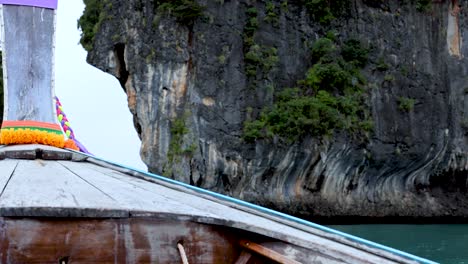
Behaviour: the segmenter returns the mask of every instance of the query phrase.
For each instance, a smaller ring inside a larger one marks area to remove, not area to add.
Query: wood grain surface
[[[181,242],[186,252],[189,263],[233,263],[241,251],[235,246],[236,242],[233,232],[219,226],[202,225],[190,222],[179,222],[157,219],[83,219],[79,220],[57,219],[22,219],[0,218],[0,259],[2,263],[57,263],[60,258],[68,257],[69,263],[182,263],[177,244]]]
[[[5,5],[3,8],[4,48],[3,46],[4,68],[6,73],[5,92],[7,99],[5,103],[5,112],[6,120],[30,120],[53,123],[56,123],[56,119],[53,106],[53,57],[55,12],[51,9],[38,8],[25,6]]]

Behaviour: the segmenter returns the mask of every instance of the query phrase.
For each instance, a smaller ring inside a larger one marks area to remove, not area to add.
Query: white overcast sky
[[[98,157],[139,169],[147,170],[140,158],[139,151],[141,143],[133,126],[132,116],[128,108],[126,95],[116,78],[86,63],[86,52],[79,44],[80,33],[77,27],[77,21],[83,12],[84,6],[81,0],[59,0],[57,14],[56,50],[55,59],[56,94],[60,99],[76,137],[88,150]]]

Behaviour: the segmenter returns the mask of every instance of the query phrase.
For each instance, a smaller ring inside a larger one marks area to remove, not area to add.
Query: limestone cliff
[[[185,182],[304,217],[336,217],[343,216],[382,217],[397,216],[413,218],[468,217],[467,187],[468,151],[468,82],[468,46],[464,41],[468,32],[468,1],[368,1],[362,0],[342,1],[319,10],[310,3],[319,1],[208,0],[182,1],[182,7],[168,7],[170,1],[134,0],[107,0],[102,4],[92,29],[95,34],[88,39],[88,62],[118,78],[128,96],[128,105],[134,117],[134,124],[142,140],[141,156],[151,171]],[[361,65],[362,80],[358,81],[364,92],[360,107],[367,109],[372,129],[362,132],[332,127],[331,133],[313,134],[307,132],[288,141],[277,135],[261,136],[245,139],[244,122],[256,119],[278,100],[278,93],[288,87],[296,87],[314,65],[313,48],[316,42],[331,34],[337,47],[349,40],[359,40],[367,52],[366,62]],[[344,5],[340,11],[333,8],[337,5]],[[248,52],[257,52],[257,57],[250,56]]]

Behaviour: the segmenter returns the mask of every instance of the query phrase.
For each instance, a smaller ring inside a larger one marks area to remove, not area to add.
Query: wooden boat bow
[[[84,262],[94,260],[117,262],[139,262],[144,259],[149,262],[170,263],[174,259],[183,259],[179,244],[183,246],[188,263],[265,263],[271,262],[286,263],[422,263],[403,256],[356,242],[344,237],[295,222],[277,215],[238,203],[227,197],[218,196],[194,187],[189,187],[158,176],[130,169],[78,152],[40,145],[17,145],[0,148],[0,224],[4,227],[4,232],[0,232],[0,241],[10,241],[0,244],[0,251],[18,262],[38,258],[45,261],[58,256],[45,251],[44,255],[37,256],[37,247],[52,246],[75,262]],[[88,248],[90,241],[101,241],[93,245],[93,251],[99,251],[99,255],[83,255],[72,253]],[[21,252],[17,247],[18,243],[22,245]],[[74,240],[66,242],[72,236]]]
[[[56,0],[0,0],[2,15],[2,28],[5,38],[3,45],[3,61],[5,92],[5,111],[0,138],[0,143],[9,146],[0,146],[0,263],[232,263],[433,263],[420,258],[264,208],[159,176],[139,171],[106,161],[93,156],[68,149],[52,103],[54,96],[53,65]]]

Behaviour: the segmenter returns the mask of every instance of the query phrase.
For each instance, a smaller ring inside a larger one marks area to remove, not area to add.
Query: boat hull
[[[183,254],[187,257],[188,263],[237,263],[243,251],[248,252],[250,256],[247,263],[269,263],[274,260],[261,256],[265,249],[269,249],[273,255],[282,256],[286,260],[301,263],[310,263],[312,259],[326,261],[323,263],[342,263],[325,256],[320,256],[320,252],[311,252],[302,248],[256,234],[224,226],[203,224],[181,220],[182,216],[160,218],[93,219],[41,218],[0,218],[0,258],[2,263],[69,263],[182,263]],[[258,252],[246,248],[245,241],[264,248]],[[180,245],[185,253],[181,253]]]

